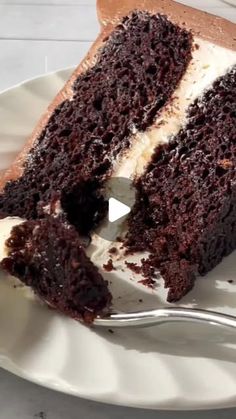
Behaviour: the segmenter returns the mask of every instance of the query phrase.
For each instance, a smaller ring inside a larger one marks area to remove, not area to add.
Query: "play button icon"
[[[131,209],[131,208],[120,201],[114,198],[110,198],[109,201],[109,205],[108,216],[109,222],[115,222],[124,216],[130,213]]]
[[[106,185],[106,189],[104,194],[108,202],[108,211],[106,219],[104,220],[99,228],[96,232],[100,237],[108,241],[116,241],[117,237],[122,235],[125,230],[125,226],[128,214],[130,213],[135,200],[135,191],[131,180],[126,178],[116,177],[112,177]]]

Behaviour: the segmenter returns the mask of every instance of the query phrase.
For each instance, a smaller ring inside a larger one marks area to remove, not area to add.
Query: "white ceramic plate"
[[[113,333],[107,330],[90,329],[43,306],[36,299],[29,297],[23,288],[14,288],[10,280],[2,275],[0,282],[0,365],[7,370],[33,381],[57,390],[90,399],[112,403],[145,408],[174,409],[198,409],[236,406],[236,333],[209,326],[176,324],[140,330],[117,330]],[[4,92],[0,96],[0,170],[6,168],[22,145],[34,126],[39,116],[70,74],[71,68],[32,80]],[[236,315],[236,283],[235,254],[233,254],[208,276],[198,280],[195,289],[182,301],[182,305],[208,308]],[[122,261],[116,261],[117,271],[105,275],[111,280],[115,306],[120,309],[129,310],[144,307],[152,308],[165,305],[165,293],[160,285],[154,292],[137,283],[131,271],[122,272]],[[93,259],[101,266],[108,258],[101,250],[101,241],[92,248]]]

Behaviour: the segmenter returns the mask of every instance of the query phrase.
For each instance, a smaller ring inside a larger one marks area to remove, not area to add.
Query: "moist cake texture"
[[[105,308],[109,307],[111,300],[111,296],[106,283],[95,266],[86,255],[78,235],[74,227],[62,223],[60,219],[52,217],[47,217],[46,219],[27,221],[14,227],[9,238],[6,243],[7,251],[7,256],[1,262],[1,267],[14,276],[20,279],[26,286],[30,286],[37,295],[51,306],[68,315],[76,319],[82,319],[88,323],[92,321],[96,315],[100,314]]]
[[[80,233],[88,232],[104,214],[106,205],[100,193],[104,180],[111,174],[113,163],[120,153],[130,147],[132,140],[132,133],[136,130],[144,130],[149,127],[160,110],[170,99],[181,79],[191,58],[192,34],[172,24],[166,17],[142,12],[135,12],[129,17],[125,17],[106,41],[103,48],[99,51],[96,64],[90,69],[78,76],[73,85],[73,98],[60,104],[54,111],[46,127],[37,140],[25,163],[23,175],[15,181],[8,182],[0,198],[0,212],[6,216],[15,215],[28,219],[35,219],[43,216],[43,209],[56,196],[69,222],[75,225]]]
[[[236,66],[230,72],[215,82],[212,88],[205,93],[203,97],[195,101],[188,111],[188,121],[186,126],[167,144],[158,147],[150,163],[145,172],[136,182],[137,193],[136,202],[129,219],[129,231],[127,237],[127,243],[132,250],[150,250],[151,256],[144,264],[146,273],[154,268],[159,269],[164,278],[166,287],[169,288],[168,301],[177,301],[192,288],[196,274],[204,275],[218,264],[222,259],[236,248],[236,89]]]
[[[16,216],[29,220],[15,227],[7,243],[8,255],[1,263],[2,267],[28,285],[48,304],[73,317],[90,321],[110,305],[111,298],[106,282],[85,254],[82,235],[89,235],[104,217],[107,211],[106,186],[111,176],[131,177],[136,191],[135,203],[128,220],[128,229],[125,241],[127,252],[149,251],[149,258],[143,261],[144,284],[158,269],[164,278],[165,286],[169,289],[168,301],[177,301],[192,289],[197,274],[204,275],[236,248],[236,145],[236,58],[235,27],[228,22],[167,0],[98,0],[101,21],[107,25],[92,48],[88,60],[81,64],[63,90],[51,105],[44,121],[34,133],[22,155],[0,182],[0,218]]]

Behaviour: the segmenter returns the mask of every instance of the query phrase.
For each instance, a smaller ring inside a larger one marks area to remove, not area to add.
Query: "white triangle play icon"
[[[114,222],[126,215],[131,211],[130,207],[124,204],[120,201],[114,198],[110,198],[109,201],[109,209],[108,216],[109,222]]]

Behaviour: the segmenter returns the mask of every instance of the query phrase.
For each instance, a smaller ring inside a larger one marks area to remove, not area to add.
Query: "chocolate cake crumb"
[[[80,242],[78,233],[74,228],[63,223],[58,219],[49,217],[45,220],[27,221],[13,228],[10,238],[6,242],[8,249],[8,256],[2,260],[0,266],[10,274],[20,279],[25,285],[30,286],[33,290],[44,302],[75,319],[82,319],[89,324],[97,314],[102,314],[103,310],[109,307],[111,300],[111,295],[108,289],[107,283],[100,274],[97,267],[88,259]]]
[[[142,266],[138,266],[137,263],[132,263],[125,261],[126,266],[135,273],[138,274],[140,274],[142,271]]]
[[[110,272],[114,270],[116,270],[116,268],[114,267],[112,259],[110,258],[106,264],[103,264],[103,268],[108,272]]]
[[[137,282],[143,285],[148,287],[149,288],[154,289],[155,287],[156,282],[152,279],[150,278],[147,278],[140,280]]]
[[[139,299],[139,303],[142,303],[143,301],[143,299]]]
[[[114,331],[112,329],[108,329],[108,331],[110,334],[114,334]]]
[[[235,283],[233,282],[235,281],[231,280],[226,281],[230,284]]]
[[[113,248],[109,249],[109,253],[112,254],[117,254],[118,252],[117,248],[115,247],[111,247]]]

